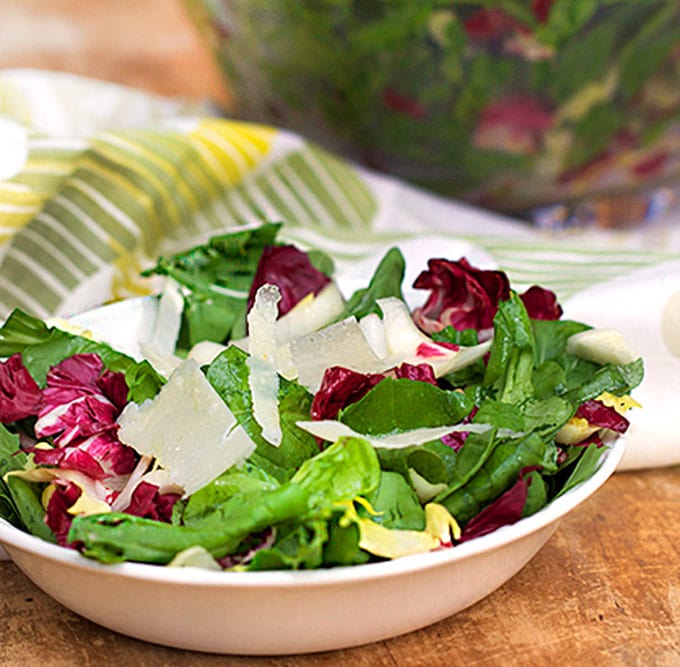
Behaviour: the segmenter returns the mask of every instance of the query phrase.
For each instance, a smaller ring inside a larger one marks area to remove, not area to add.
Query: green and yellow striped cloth
[[[558,236],[530,229],[526,225],[430,195],[397,181],[365,171],[286,131],[214,117],[209,109],[71,75],[24,70],[0,71],[0,218],[0,317],[18,306],[39,316],[66,315],[110,300],[146,292],[152,287],[138,276],[159,254],[179,250],[225,228],[266,219],[284,221],[286,237],[302,244],[327,248],[335,255],[348,260],[370,256],[381,245],[430,234],[445,239],[461,239],[487,252],[518,286],[539,283],[555,290],[562,299],[592,284],[680,256],[677,245],[659,232],[633,235],[576,234]],[[432,247],[432,254],[443,254],[439,243]]]

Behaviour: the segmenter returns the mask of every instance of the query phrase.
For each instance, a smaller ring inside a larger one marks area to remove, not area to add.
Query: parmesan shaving
[[[278,303],[281,298],[280,291],[275,285],[265,284],[257,290],[253,305],[247,316],[249,331],[249,348],[250,354],[248,358],[249,376],[249,385],[252,399],[253,417],[262,428],[262,437],[274,446],[280,445],[282,438],[278,405],[279,380],[276,363],[277,342],[276,333],[276,320],[278,316]]]
[[[317,437],[334,443],[343,436],[360,438],[369,442],[374,448],[393,449],[400,449],[415,445],[419,445],[439,439],[453,432],[472,432],[481,433],[489,430],[491,426],[484,424],[458,424],[416,429],[395,434],[377,435],[368,435],[359,433],[344,423],[334,420],[317,420],[313,421],[297,421],[297,426]]]
[[[345,305],[344,298],[335,283],[330,282],[317,295],[311,293],[300,301],[289,311],[276,321],[276,334],[278,343],[281,344],[308,334],[320,329],[336,319],[343,312]]]
[[[187,496],[198,490],[229,468],[244,461],[255,450],[255,444],[247,436],[225,403],[206,378],[194,360],[186,360],[177,369],[155,397],[141,404],[129,403],[119,417],[119,439],[143,455],[152,457],[168,474],[169,482],[181,486]]]
[[[289,347],[291,363],[297,371],[298,381],[313,394],[319,389],[326,369],[336,365],[343,366],[355,371],[365,373],[380,372],[389,369],[375,354],[355,318],[349,318],[291,342]]]
[[[388,357],[384,361],[391,366],[397,366],[405,362],[415,365],[427,362],[432,367],[437,378],[466,366],[483,357],[488,351],[492,343],[491,339],[474,347],[461,347],[454,349],[439,344],[417,328],[406,304],[395,296],[376,301],[383,313],[383,323]]]
[[[571,335],[567,341],[567,352],[583,359],[602,364],[610,363],[615,364],[628,364],[635,360],[637,356],[619,331],[607,329],[590,329]]]

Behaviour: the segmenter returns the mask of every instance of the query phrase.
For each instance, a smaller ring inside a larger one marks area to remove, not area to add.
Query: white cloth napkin
[[[617,330],[622,333],[631,347],[643,358],[645,365],[645,379],[633,394],[642,407],[629,412],[631,426],[626,437],[627,442],[626,451],[619,466],[620,470],[658,467],[680,463],[680,413],[678,409],[680,393],[680,262],[674,261],[643,269],[579,292],[565,304],[565,316],[590,323],[595,326]]]

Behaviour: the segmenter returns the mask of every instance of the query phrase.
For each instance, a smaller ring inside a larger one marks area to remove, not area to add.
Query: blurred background
[[[213,100],[219,113],[291,129],[351,159],[453,198],[529,220],[539,227],[555,229],[573,227],[631,228],[653,222],[678,203],[680,196],[680,4],[675,0],[587,0],[523,0],[443,2],[412,0],[389,2],[258,0],[3,0],[0,24],[0,68],[29,67],[60,70],[120,83],[160,94]]]
[[[178,95],[198,99],[210,98],[225,106],[229,105],[229,98],[216,65],[206,45],[189,19],[183,5],[176,0],[22,0],[2,0],[0,10],[0,68],[32,68],[64,71],[120,83],[163,95]]]

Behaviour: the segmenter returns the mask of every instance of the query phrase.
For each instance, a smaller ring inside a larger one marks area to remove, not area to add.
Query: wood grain
[[[449,619],[415,633],[351,650],[303,656],[252,658],[200,654],[156,646],[118,635],[76,616],[42,593],[9,562],[0,562],[0,665],[143,665],[147,667],[185,665],[263,665],[274,667],[345,665],[373,667],[530,665],[554,667],[592,665],[675,667],[680,663],[680,468],[618,474],[566,520],[538,555],[516,576],[487,599]],[[176,0],[2,0],[0,19],[0,68],[27,67],[63,70],[134,86],[156,93],[214,100],[227,109],[230,100],[207,50]]]

